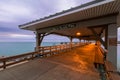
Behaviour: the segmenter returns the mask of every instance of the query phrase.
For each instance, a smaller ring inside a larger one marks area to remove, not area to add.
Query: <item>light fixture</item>
[[[79,32],[77,32],[76,35],[79,36],[82,34]]]

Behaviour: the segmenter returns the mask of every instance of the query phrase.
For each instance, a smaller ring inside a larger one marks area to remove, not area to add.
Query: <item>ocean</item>
[[[20,54],[24,54],[25,53],[34,51],[36,43],[34,42],[0,42],[0,56],[11,56]],[[40,45],[43,46],[51,46],[59,44],[59,42],[44,42]]]
[[[29,52],[30,52],[34,51],[36,43],[34,42],[0,42],[0,57],[3,56],[10,56],[22,54]],[[44,42],[40,45],[43,46],[51,46],[60,44],[60,42]],[[120,72],[120,57],[119,59],[120,53],[120,43],[117,48],[117,53],[118,51],[117,58],[118,63],[117,61],[118,65],[117,64],[118,67]]]

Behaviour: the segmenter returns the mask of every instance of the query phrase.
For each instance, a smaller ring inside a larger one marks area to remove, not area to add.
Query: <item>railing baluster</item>
[[[47,53],[48,54],[52,55],[52,53],[58,53],[65,52],[71,50],[71,48],[73,48],[79,46],[80,46],[80,42],[77,46],[77,44],[72,44],[74,43],[70,44],[65,44],[54,46],[40,47],[39,46],[37,52],[32,52],[24,54],[14,56],[8,57],[1,59],[0,60],[2,63],[3,61],[3,64],[1,68],[5,68],[4,69],[8,66],[21,62],[27,60],[33,59],[38,56],[35,55],[40,55],[40,54],[44,56],[46,55],[47,57]],[[11,61],[9,64],[8,61]],[[14,60],[16,61],[13,61]]]
[[[51,45],[49,49],[50,49],[50,56],[52,54],[51,47]]]
[[[3,69],[6,69],[6,61],[3,61]]]
[[[33,61],[34,55],[33,53],[31,58]]]

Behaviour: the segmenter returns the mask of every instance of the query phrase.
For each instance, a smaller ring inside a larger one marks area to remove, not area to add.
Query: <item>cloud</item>
[[[50,15],[51,14],[55,14],[53,13],[59,12],[63,10],[69,9],[71,7],[75,7],[73,6],[79,5],[84,2],[85,3],[87,1],[87,2],[90,0],[52,0],[53,1],[45,0],[34,0],[36,1],[30,0],[18,0],[20,1],[16,0],[1,0],[0,3],[0,13],[1,19],[0,17],[0,22],[15,22],[22,19],[28,19],[29,21],[40,18],[46,16]]]
[[[29,22],[43,17],[48,16],[57,12],[62,12],[60,11],[65,10],[75,6],[77,6],[83,3],[90,1],[91,0],[1,0],[0,3],[0,40],[1,40],[5,41],[3,40],[9,41],[9,40],[13,41],[18,40],[18,41],[22,40],[22,41],[26,40],[30,41],[30,38],[32,41],[33,37],[28,35],[35,35],[33,33],[33,32],[28,31],[19,29],[18,26],[18,25],[23,24],[27,22]],[[49,36],[46,38],[44,39],[48,40],[51,38]],[[63,38],[63,40],[68,40],[65,38]],[[53,36],[52,36],[53,38],[55,37]],[[57,39],[60,40],[60,38]],[[27,37],[28,36],[29,36],[29,38]],[[10,36],[11,35],[13,36]]]
[[[33,42],[35,42],[35,35],[31,35],[19,34],[13,33],[9,33],[5,32],[7,33],[0,33],[0,42],[12,42],[10,41],[17,42],[22,42],[20,41],[24,42],[28,41]]]
[[[19,34],[10,34],[9,36],[13,38],[32,38],[34,36],[32,35]]]
[[[0,17],[0,22],[16,22],[17,18],[20,19],[18,18],[25,17],[30,17],[31,16],[32,18],[32,10],[29,8],[21,4],[17,3],[13,3],[9,1],[8,2],[7,4],[4,0],[4,2],[0,3],[0,13],[1,19]]]

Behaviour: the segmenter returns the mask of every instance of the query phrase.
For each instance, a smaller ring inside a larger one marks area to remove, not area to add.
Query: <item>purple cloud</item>
[[[30,41],[35,40],[35,37],[33,32],[19,29],[18,26],[18,25],[23,24],[27,22],[29,22],[43,17],[48,16],[57,12],[59,12],[63,10],[70,9],[68,8],[74,7],[92,0],[50,0],[52,1],[48,0],[33,0],[35,1],[31,0],[1,0],[0,3],[0,17],[1,15],[0,20],[0,41],[4,41],[5,39],[5,41],[9,40],[7,41],[13,40],[13,41],[15,40],[28,41],[26,40]],[[20,37],[19,39],[16,37],[13,37],[9,35],[13,35],[11,34],[20,35],[17,37]],[[49,37],[48,35],[48,37],[43,40],[45,41],[49,41],[49,39],[51,36]],[[30,37],[25,38],[24,36],[26,35],[31,35],[31,39]],[[62,39],[67,41],[69,41],[65,38]],[[57,36],[52,36],[53,38]],[[51,39],[50,39],[50,40],[54,41]],[[59,36],[58,38],[60,39]]]

